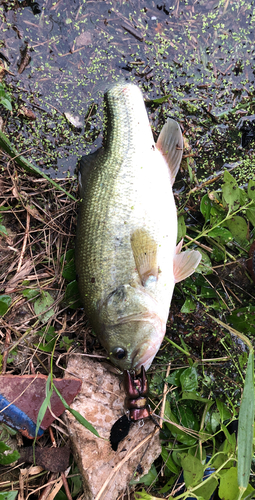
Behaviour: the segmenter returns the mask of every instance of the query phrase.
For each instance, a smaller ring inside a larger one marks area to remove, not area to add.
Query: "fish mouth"
[[[132,362],[132,368],[138,372],[143,365],[146,372],[150,367],[159,349],[161,344],[161,339],[160,341],[153,344],[148,344],[137,350],[134,355]]]

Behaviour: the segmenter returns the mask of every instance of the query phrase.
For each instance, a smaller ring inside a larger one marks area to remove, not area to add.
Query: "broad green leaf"
[[[208,235],[210,238],[214,238],[218,241],[224,244],[230,242],[228,241],[232,241],[233,237],[230,231],[227,229],[223,227],[218,227],[208,232]]]
[[[190,298],[186,298],[186,299],[181,309],[181,313],[183,313],[187,314],[192,312],[196,309],[196,305],[195,301],[194,301]]]
[[[17,451],[19,450],[13,450],[13,452],[8,454],[4,454],[0,453],[0,464],[3,465],[8,465],[13,463],[14,462],[19,459],[20,455],[21,454]]]
[[[64,267],[62,272],[62,276],[70,282],[75,280],[76,278],[76,273],[74,257],[75,255],[75,249],[71,249],[66,252],[65,259]],[[63,255],[60,260],[61,265],[62,264],[64,259]]]
[[[212,265],[210,259],[208,255],[205,251],[200,248],[198,250],[202,256],[200,263],[196,269],[196,273],[201,273],[206,275],[214,273],[213,272]]]
[[[3,316],[7,311],[11,304],[12,300],[10,296],[8,295],[0,295],[0,316]]]
[[[64,406],[76,419],[81,424],[95,435],[100,438],[100,436],[96,429],[94,428],[92,424],[85,419],[82,415],[75,410],[74,410],[68,405],[63,397],[54,384],[53,385],[54,389]]]
[[[195,490],[196,495],[200,497],[204,500],[208,500],[212,497],[211,496],[217,487],[218,485],[218,480],[214,477],[213,477],[205,483],[206,484],[201,483],[201,487]]]
[[[183,391],[182,396],[182,400],[188,400],[199,401],[205,404],[207,404],[208,408],[214,404],[214,401],[212,400],[207,399],[203,397],[198,393],[193,391]]]
[[[204,298],[208,298],[206,299],[218,297],[215,291],[212,287],[207,284],[205,286],[201,286],[201,291],[199,297]]]
[[[225,219],[226,215],[226,213],[224,209],[219,206],[212,205],[214,206],[211,207],[210,218],[210,222],[212,226],[214,226],[218,224]]]
[[[45,322],[47,322],[50,318],[50,317],[54,315],[54,310],[49,308],[54,302],[54,300],[48,292],[43,291],[38,299],[35,300],[34,305],[35,314],[39,316],[40,321]]]
[[[195,367],[194,366],[188,368],[184,370],[180,376],[180,380],[183,392],[184,391],[196,391],[196,390],[198,386],[197,371]]]
[[[179,242],[186,234],[186,229],[185,220],[183,215],[182,215],[178,217],[178,229],[177,242]]]
[[[248,356],[247,352],[245,352],[241,353],[238,357],[238,361],[241,369],[243,371],[244,368],[247,363]]]
[[[217,399],[216,400],[217,407],[220,415],[220,418],[222,423],[226,420],[230,419],[233,416],[227,407],[221,400]]]
[[[252,456],[254,417],[254,352],[250,350],[247,366],[245,381],[239,415],[238,436],[238,486],[242,488],[247,488],[249,480],[251,466]]]
[[[12,105],[10,101],[8,101],[10,100],[2,97],[0,97],[0,102],[8,111],[12,111]]]
[[[181,457],[181,465],[183,469],[183,472],[185,484],[187,488],[197,485],[201,480],[203,477],[204,467],[201,463],[199,459],[189,454],[185,454],[185,455]]]
[[[142,492],[135,492],[134,494],[135,500],[162,500],[161,498],[153,496],[149,494],[143,489]],[[168,497],[168,500],[174,500],[173,497]]]
[[[175,385],[179,387],[181,386],[180,380],[180,376],[181,374],[185,369],[186,368],[182,368],[180,369],[174,370],[166,379],[167,383],[170,384]],[[168,409],[167,403],[169,403],[170,402],[166,401],[166,407],[165,414],[167,411],[167,407]],[[170,406],[169,407],[170,409]]]
[[[137,481],[135,479],[131,481],[131,484],[144,484],[145,486],[149,486],[153,483],[154,483],[157,477],[157,472],[156,468],[154,464],[152,464],[151,468],[147,474],[143,476]]]
[[[241,245],[247,243],[248,227],[246,222],[244,218],[240,216],[236,215],[230,219],[226,222],[227,226],[233,237],[235,241]]]
[[[219,497],[223,500],[235,500],[238,498],[239,490],[237,480],[237,469],[236,467],[232,467],[229,469],[221,475],[220,479],[219,492]]]
[[[251,222],[254,227],[255,227],[255,208],[248,208],[246,211],[246,215],[247,219]]]
[[[15,500],[18,493],[18,491],[16,490],[9,491],[11,490],[7,491],[4,491],[0,492],[0,500]]]
[[[227,320],[236,330],[241,332],[244,334],[250,334],[255,337],[255,306],[251,305],[247,306],[249,307],[244,307],[237,309],[229,315],[227,316]]]
[[[205,223],[209,222],[210,220],[211,205],[211,201],[209,198],[208,194],[207,194],[203,196],[203,197],[200,204],[200,210],[205,219]]]
[[[32,299],[36,297],[40,294],[40,290],[38,289],[31,289],[27,288],[22,291],[22,295],[27,298],[30,299]]]
[[[251,179],[250,178],[248,185],[248,195],[250,199],[255,201],[255,180]]]
[[[224,199],[230,211],[234,211],[235,210],[239,207],[240,203],[240,190],[238,186],[238,184],[234,177],[227,171],[225,171],[224,174],[224,183],[222,187],[222,191]]]
[[[34,345],[38,346],[38,348],[44,352],[52,352],[54,347],[57,335],[56,331],[55,333],[55,328],[51,325],[47,328],[47,332],[45,334],[46,327],[42,328],[43,329],[37,332],[38,335],[43,336],[43,340],[39,343]]]
[[[0,441],[0,452],[1,454],[6,451],[11,450],[11,448],[2,441]]]
[[[8,233],[5,226],[4,225],[0,225],[0,233],[7,235],[8,235]]]
[[[170,430],[172,434],[179,442],[184,444],[188,446],[191,446],[197,443],[197,439],[189,435],[184,431],[180,429],[178,429],[175,425],[168,422],[165,422],[166,427]],[[174,423],[179,424],[179,422],[174,413],[173,413],[170,408],[167,412],[167,418]]]
[[[171,454],[163,445],[162,447],[161,456],[163,460],[165,465],[171,472],[175,474],[179,474],[179,469],[174,462],[171,456]]]
[[[75,280],[67,284],[64,300],[71,309],[77,309],[77,308],[82,306],[79,293],[78,284],[76,280]]]
[[[212,433],[215,433],[219,427],[221,422],[221,420],[219,412],[215,410],[215,411],[212,412],[210,419],[210,424],[212,429]]]
[[[213,250],[210,256],[213,261],[219,262],[224,261],[226,255],[224,251],[213,245]]]

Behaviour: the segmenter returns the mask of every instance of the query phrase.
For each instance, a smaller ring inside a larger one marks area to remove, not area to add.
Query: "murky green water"
[[[143,90],[145,98],[150,100],[170,95],[166,102],[148,109],[153,128],[158,133],[167,115],[181,120],[187,138],[198,161],[202,157],[206,170],[211,171],[228,161],[240,160],[245,150],[239,151],[240,136],[234,128],[241,115],[254,113],[255,29],[254,2],[246,0],[202,1],[193,0],[168,2],[148,0],[125,1],[39,0],[37,5],[25,6],[28,2],[8,1],[0,2],[0,26],[2,37],[0,52],[8,59],[10,64],[3,63],[8,71],[4,79],[12,91],[14,108],[12,116],[5,114],[5,130],[22,153],[53,175],[61,177],[73,172],[78,157],[100,145],[102,138],[102,97],[105,90],[111,83],[121,78],[136,82]],[[23,116],[24,108],[32,110],[36,119],[31,121]],[[252,155],[251,151],[246,153],[247,162]]]

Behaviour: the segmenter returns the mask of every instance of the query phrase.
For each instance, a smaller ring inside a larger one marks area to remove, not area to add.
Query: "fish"
[[[164,338],[171,300],[175,284],[193,273],[200,261],[202,255],[196,250],[187,250],[181,253],[182,241],[176,248],[177,230],[177,212],[172,187],[181,162],[183,150],[183,138],[179,124],[168,117],[155,144],[142,94],[138,86],[131,83],[122,82],[111,86],[104,95],[105,120],[103,146],[91,154],[83,156],[80,161],[79,184],[80,202],[77,226],[75,258],[79,291],[90,325],[108,354],[110,361],[121,370],[140,370],[142,365],[148,370]]]

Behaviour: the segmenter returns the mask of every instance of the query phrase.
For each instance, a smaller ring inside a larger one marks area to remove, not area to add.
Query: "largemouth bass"
[[[103,147],[94,153],[83,157],[80,163],[80,195],[82,200],[80,205],[76,241],[76,265],[80,294],[91,326],[108,352],[110,360],[122,370],[139,370],[142,365],[148,369],[162,342],[166,329],[166,324],[175,283],[192,274],[200,261],[201,253],[193,250],[180,253],[181,245],[176,248],[177,230],[177,214],[172,190],[172,186],[182,158],[183,144],[182,134],[179,125],[172,119],[167,120],[155,144],[141,92],[137,86],[128,83],[114,85],[105,95],[106,122]]]

